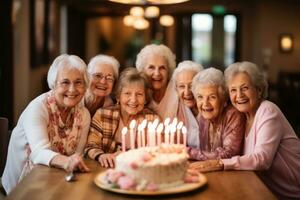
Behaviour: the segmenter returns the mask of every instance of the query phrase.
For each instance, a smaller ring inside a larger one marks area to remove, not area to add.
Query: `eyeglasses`
[[[107,75],[105,76],[101,73],[96,73],[92,74],[93,78],[97,80],[97,81],[101,81],[103,78],[108,82],[114,82],[115,78],[111,75]]]
[[[183,90],[187,88],[189,90],[191,90],[192,86],[192,84],[180,84],[176,85],[176,88],[180,90]]]
[[[73,82],[72,82],[69,80],[63,80],[61,81],[57,81],[58,85],[62,88],[65,89],[69,89],[71,86],[72,84],[76,89],[80,89],[85,87],[85,83],[84,80],[77,80]]]

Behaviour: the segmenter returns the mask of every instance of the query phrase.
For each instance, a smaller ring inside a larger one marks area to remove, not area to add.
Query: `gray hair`
[[[88,65],[88,69],[87,69],[89,74],[92,74],[95,66],[102,64],[106,64],[112,66],[113,72],[114,70],[114,75],[115,79],[118,79],[119,73],[120,64],[119,63],[117,59],[112,56],[110,56],[101,54],[96,56],[91,59]]]
[[[89,80],[88,78],[87,71],[87,67],[84,61],[79,57],[75,55],[62,54],[55,59],[51,65],[48,71],[47,78],[48,85],[50,89],[54,89],[57,79],[58,71],[64,69],[75,69],[79,70],[82,74],[84,78],[86,88],[87,87],[88,87]]]
[[[197,63],[190,60],[185,60],[187,61],[183,61],[179,63],[177,67],[174,71],[172,76],[172,80],[176,81],[177,76],[180,72],[187,71],[192,71],[196,73],[201,72],[199,71],[203,70],[203,66],[202,65]]]
[[[220,96],[224,98],[224,100],[226,99],[227,95],[224,77],[223,72],[218,69],[211,67],[212,68],[208,68],[201,71],[193,78],[192,85],[192,91],[195,97],[196,97],[197,91],[198,88],[204,86],[218,86],[218,91]]]
[[[145,99],[146,103],[149,103],[151,99],[150,92],[150,88],[148,80],[146,75],[142,72],[138,72],[136,68],[132,67],[127,67],[121,72],[120,77],[116,85],[115,94],[115,95],[118,101],[119,100],[121,93],[122,89],[133,83],[135,83],[137,82],[142,84],[144,88],[145,92]]]
[[[228,86],[228,83],[236,74],[241,73],[246,73],[250,78],[252,83],[257,89],[261,91],[261,98],[266,99],[268,95],[268,84],[266,79],[262,72],[260,72],[256,64],[249,62],[246,61],[242,62],[237,62],[232,64],[228,66],[224,73],[227,86]]]
[[[156,55],[161,56],[167,60],[168,66],[167,65],[169,73],[168,79],[170,79],[174,69],[175,69],[176,65],[176,57],[168,47],[162,44],[159,45],[155,44],[149,44],[151,45],[147,45],[138,53],[136,61],[136,67],[138,70],[139,71],[143,71],[147,63],[147,58],[151,55]]]

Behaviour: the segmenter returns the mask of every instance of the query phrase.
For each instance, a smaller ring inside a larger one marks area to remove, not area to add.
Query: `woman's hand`
[[[200,172],[206,172],[215,171],[219,171],[224,169],[224,166],[221,160],[208,160],[206,161],[200,161],[194,162],[189,165],[189,169],[196,170]]]
[[[64,169],[69,172],[76,171],[78,168],[80,172],[89,172],[90,170],[84,162],[81,155],[80,155],[76,153],[68,157],[68,161],[65,166]]]
[[[114,167],[115,159],[115,158],[117,154],[117,152],[115,153],[108,153],[100,155],[98,159],[99,162],[102,167],[107,167],[105,168],[109,167],[113,168]]]

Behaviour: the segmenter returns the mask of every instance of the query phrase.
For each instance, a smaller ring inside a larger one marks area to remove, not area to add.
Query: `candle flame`
[[[172,124],[176,125],[178,121],[179,120],[175,117],[172,122]]]
[[[136,120],[132,120],[130,123],[129,127],[131,128],[129,129],[134,129],[136,125]]]
[[[170,122],[170,118],[166,118],[164,122],[164,125],[167,126]]]
[[[152,125],[154,129],[158,126],[159,122],[159,119],[156,118],[153,122]]]
[[[170,127],[171,131],[170,129],[171,133],[175,133],[176,131],[176,125],[173,125]]]
[[[181,129],[183,127],[183,123],[184,122],[180,121],[177,126],[177,129]]]
[[[122,135],[125,135],[126,134],[128,130],[127,127],[123,127],[122,132],[121,130]]]
[[[170,130],[170,128],[171,127],[167,126],[165,128],[165,134],[168,134]]]
[[[140,125],[141,131],[143,128],[144,130],[147,124],[147,120],[145,118]]]
[[[157,133],[161,133],[164,127],[165,126],[161,123],[160,123],[157,128]]]
[[[182,127],[182,132],[183,134],[187,134],[187,130],[185,126]]]

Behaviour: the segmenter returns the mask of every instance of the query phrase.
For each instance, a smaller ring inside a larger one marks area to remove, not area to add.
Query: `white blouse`
[[[23,171],[28,160],[26,150],[27,152],[26,145],[29,144],[31,152],[29,162],[36,164],[50,165],[50,161],[59,153],[51,150],[51,144],[49,140],[47,127],[49,121],[48,112],[46,104],[46,92],[30,102],[21,115],[18,121],[17,126],[13,129],[9,145],[7,160],[2,179],[3,186],[7,194],[13,189],[22,178]],[[90,124],[90,115],[88,111],[85,107],[81,107],[80,110],[83,122],[78,146],[76,152],[82,153],[86,142]]]

